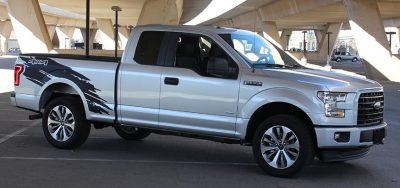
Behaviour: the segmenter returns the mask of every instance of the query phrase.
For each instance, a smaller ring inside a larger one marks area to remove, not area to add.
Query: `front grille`
[[[358,126],[370,126],[377,125],[383,123],[384,101],[384,96],[383,92],[372,92],[370,93],[362,93],[360,96],[358,103],[358,116],[357,122]],[[380,106],[377,105],[377,103],[380,103]]]

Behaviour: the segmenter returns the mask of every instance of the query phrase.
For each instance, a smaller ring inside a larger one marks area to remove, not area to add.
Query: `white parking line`
[[[0,122],[32,122],[32,120],[0,120]]]
[[[22,133],[32,127],[35,126],[41,122],[42,121],[36,121],[27,126],[16,131],[1,138],[0,139],[0,144],[4,143],[5,142],[15,136],[21,133]]]
[[[31,135],[23,134],[19,134],[14,136],[15,137],[30,137],[37,138],[35,137],[41,138],[45,136],[41,135]],[[114,139],[118,137],[105,137],[91,136],[92,137],[88,137],[88,139]],[[0,134],[0,137],[9,135],[7,134]]]
[[[27,110],[23,110],[13,109],[0,109],[0,111],[6,111],[19,112],[29,112]]]
[[[172,164],[185,164],[206,165],[226,165],[245,166],[255,166],[256,164],[257,163],[252,163],[230,162],[218,162],[196,161],[172,161],[144,160],[124,160],[112,159],[90,158],[61,158],[39,157],[12,157],[2,156],[4,157],[0,157],[0,159],[7,160],[28,160],[49,161],[68,161],[89,162],[116,162],[137,163],[141,163]]]

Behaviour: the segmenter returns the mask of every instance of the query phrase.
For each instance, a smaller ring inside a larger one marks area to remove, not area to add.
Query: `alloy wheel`
[[[53,139],[54,139],[61,142],[67,141],[70,137],[71,138],[74,132],[75,128],[75,120],[73,115],[71,111],[67,107],[62,105],[58,105],[53,108],[50,112],[48,116],[47,125],[48,130]]]
[[[263,157],[267,164],[274,168],[279,169],[285,169],[291,167],[296,161],[299,155],[300,147],[298,139],[296,135],[292,130],[285,126],[277,125],[278,126],[273,126],[268,129],[264,134],[260,143],[261,153]]]

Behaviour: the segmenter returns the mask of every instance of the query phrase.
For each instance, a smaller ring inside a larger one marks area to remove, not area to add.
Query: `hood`
[[[329,91],[348,92],[355,92],[361,89],[373,88],[382,87],[380,84],[375,81],[368,79],[358,75],[350,75],[342,73],[331,71],[320,70],[310,69],[265,69],[264,72],[270,76],[275,76],[293,81],[298,82],[306,83],[326,87]]]

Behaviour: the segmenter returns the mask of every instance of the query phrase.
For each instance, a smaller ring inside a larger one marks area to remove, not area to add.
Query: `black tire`
[[[122,138],[126,140],[136,140],[134,141],[142,140],[147,137],[151,134],[151,132],[147,130],[133,127],[125,126],[115,126],[114,128],[117,134]]]
[[[343,60],[339,57],[337,57],[336,60],[336,62],[341,62]]]
[[[45,108],[43,116],[42,125],[43,131],[46,138],[49,143],[58,148],[63,149],[72,149],[77,148],[83,144],[87,139],[89,135],[91,127],[87,120],[85,115],[84,108],[78,97],[66,96],[58,97],[49,102],[49,103]],[[74,129],[71,134],[70,138],[64,141],[59,141],[52,136],[48,127],[48,120],[50,112],[56,107],[60,105],[66,107],[73,115],[74,120],[75,124],[74,125]]]
[[[357,62],[358,60],[358,58],[354,58],[353,57],[352,62]]]
[[[298,173],[309,163],[314,159],[314,146],[313,137],[311,131],[306,127],[311,125],[308,125],[297,118],[293,116],[289,115],[276,115],[268,118],[262,123],[258,127],[253,138],[252,146],[253,148],[253,154],[257,163],[267,174],[278,177],[290,177]],[[264,137],[264,134],[268,129],[279,126],[284,126],[290,129],[295,135],[298,139],[299,149],[297,158],[294,163],[290,166],[282,169],[273,167],[266,161],[261,153],[261,141]]]

